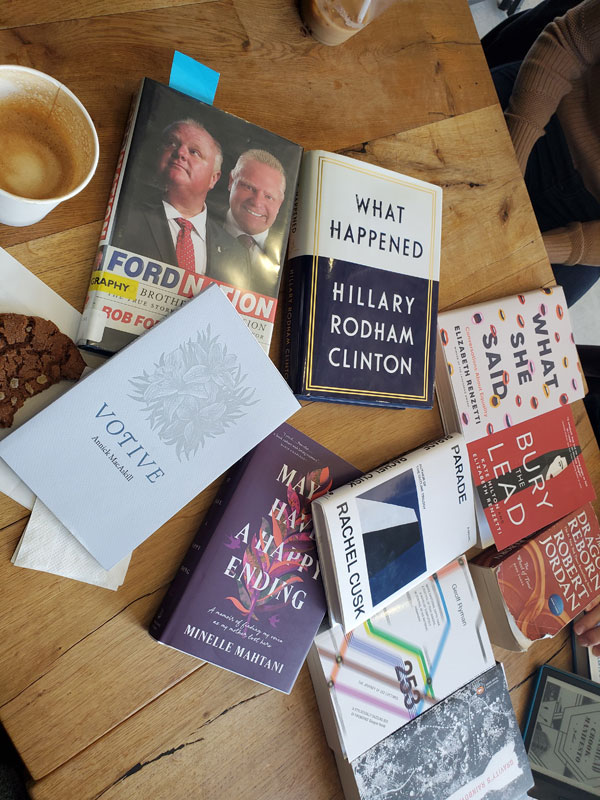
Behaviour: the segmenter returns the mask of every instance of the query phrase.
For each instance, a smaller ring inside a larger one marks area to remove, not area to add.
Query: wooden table
[[[404,0],[348,43],[336,48],[321,47],[305,32],[293,0],[62,0],[5,0],[0,11],[1,62],[29,65],[58,77],[82,99],[97,126],[102,150],[97,174],[85,191],[30,228],[0,228],[0,245],[81,310],[130,99],[142,75],[167,82],[173,49],[180,49],[222,73],[216,105],[311,148],[341,150],[440,184],[445,188],[440,308],[551,284],[552,275],[465,0]],[[145,631],[215,492],[214,484],[135,551],[125,584],[117,593],[12,566],[9,560],[27,520],[27,511],[9,499],[0,497],[0,717],[32,775],[32,798],[153,798],[317,800],[342,797],[333,759],[326,745],[306,667],[289,697],[156,644]],[[436,436],[442,430],[438,412],[396,411],[312,403],[293,416],[292,423],[365,470]],[[535,668],[544,661],[571,666],[566,633],[523,654],[496,653],[506,664],[515,709],[521,718]],[[584,455],[596,485],[600,487],[600,457],[581,402],[574,406]]]

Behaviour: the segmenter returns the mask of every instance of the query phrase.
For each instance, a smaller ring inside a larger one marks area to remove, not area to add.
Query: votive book
[[[151,635],[161,643],[286,693],[290,692],[325,613],[326,607],[312,524],[311,501],[360,473],[357,469],[285,422],[247,454],[228,474],[179,569],[150,628]]]
[[[332,750],[341,749],[348,760],[352,761],[390,734],[399,729],[494,664],[494,656],[466,559],[461,556],[418,585],[382,611],[345,636],[339,624],[318,633],[308,656],[308,664],[322,719],[329,718],[332,724],[323,724]]]
[[[379,467],[315,501],[312,508],[330,620],[341,624],[346,634],[475,544],[476,530],[472,483],[464,438],[458,433],[445,436]]]
[[[300,407],[282,378],[219,287],[214,285],[138,339],[0,443],[0,455],[104,568],[111,568]]]

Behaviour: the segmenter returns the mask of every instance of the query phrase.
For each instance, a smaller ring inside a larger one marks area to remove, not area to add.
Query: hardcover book
[[[510,650],[524,651],[537,639],[554,636],[600,594],[600,528],[592,506],[588,503],[529,539],[513,545],[498,553],[495,548],[490,548],[472,559],[470,566],[489,634],[494,643]]]
[[[467,445],[474,485],[479,529],[482,536],[487,538],[487,530],[492,534],[496,547],[500,550],[551,524],[556,520],[595,498],[595,491],[582,456],[574,420],[570,406],[564,406],[509,428],[502,429]]]
[[[0,455],[53,513],[106,570],[112,567],[300,407],[287,386],[220,288],[213,286],[134,342],[1,442]]]
[[[214,504],[182,564],[149,630],[152,636],[164,644],[289,694],[326,610],[310,510],[311,502],[333,487],[359,474],[358,470],[291,426],[283,424],[267,437],[229,473]]]
[[[362,161],[322,151],[304,153],[288,253],[288,281],[283,350],[283,373],[296,395],[306,399],[395,407],[432,408],[441,234],[442,194],[441,188]]]
[[[472,484],[465,444],[461,434],[451,434],[396,459],[313,502],[313,513],[330,619],[341,624],[346,634],[475,544],[475,519]]]
[[[270,132],[145,77],[134,100],[117,165],[78,336],[78,345],[105,354],[114,353],[212,283],[218,283],[267,353],[274,325],[282,261],[286,249],[294,194],[301,157],[301,147]]]
[[[346,800],[405,800],[409,798],[430,800],[526,800],[528,791],[533,785],[533,778],[507,687],[502,664],[497,664],[373,747],[354,761],[348,762],[336,752],[336,760]]]
[[[445,431],[462,431],[468,443],[584,397],[584,383],[562,287],[555,286],[439,313],[438,319],[439,339],[439,357],[436,364],[436,390]]]
[[[338,624],[318,634],[309,653],[308,663],[321,715],[330,717],[332,722],[324,728],[334,739],[329,742],[331,749],[341,749],[347,759],[351,761],[481,673],[494,665],[494,657],[466,560],[463,556],[452,562],[346,636]]]

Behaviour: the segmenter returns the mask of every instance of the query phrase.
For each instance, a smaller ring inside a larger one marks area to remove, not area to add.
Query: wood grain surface
[[[550,284],[554,281],[465,0],[404,0],[341,48],[321,47],[305,32],[293,0],[217,0],[203,3],[180,0],[67,0],[57,4],[39,0],[8,1],[0,8],[0,49],[4,62],[28,64],[61,78],[87,105],[98,129],[102,149],[98,172],[88,188],[36,225],[21,229],[0,227],[0,245],[80,310],[82,306],[131,94],[143,75],[167,82],[173,49],[180,49],[223,73],[215,104],[307,146],[336,150],[431,181],[444,187],[440,308],[445,308]],[[0,637],[0,717],[32,775],[30,791],[34,800],[65,798],[221,800],[269,798],[342,800],[334,761],[326,745],[306,667],[289,697],[157,644],[147,633],[148,625],[217,488],[218,480],[135,551],[124,585],[116,593],[10,565],[10,557],[27,520],[27,510],[0,496]],[[438,411],[401,411],[315,403],[305,404],[290,422],[364,471],[438,435],[442,429]],[[569,668],[570,651],[565,633],[522,654],[495,651],[505,665],[516,713],[522,717],[535,668],[546,661]],[[584,456],[596,485],[600,485],[600,457],[582,402],[574,406]],[[277,343],[271,356],[278,363]]]

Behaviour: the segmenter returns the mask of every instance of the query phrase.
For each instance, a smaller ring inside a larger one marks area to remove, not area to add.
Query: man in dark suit
[[[249,288],[250,262],[248,251],[207,215],[206,195],[215,186],[221,175],[222,153],[220,145],[198,121],[187,119],[172,123],[163,133],[157,172],[162,192],[160,196],[149,197],[136,205],[123,210],[113,243],[131,252],[177,266],[189,272],[206,275],[241,288]]]
[[[277,158],[265,150],[251,149],[240,155],[229,177],[230,205],[223,228],[248,249],[256,290],[264,294],[276,296],[278,287],[282,256],[281,248],[282,240],[281,234],[270,237],[270,230],[277,217],[285,196],[286,178],[283,166]]]

